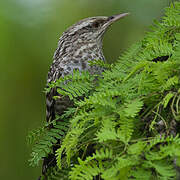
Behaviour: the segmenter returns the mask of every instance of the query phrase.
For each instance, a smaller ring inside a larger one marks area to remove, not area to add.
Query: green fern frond
[[[52,146],[58,142],[58,140],[62,139],[64,136],[69,127],[69,123],[63,122],[57,122],[54,126],[53,128],[44,130],[43,134],[39,138],[37,143],[33,146],[32,151],[32,155],[31,153],[32,158],[29,161],[31,166],[35,166],[38,165],[39,161],[44,157],[50,153],[52,152]]]
[[[44,127],[40,127],[40,128],[33,130],[29,132],[26,138],[28,145],[33,144],[36,142],[44,131]]]
[[[52,87],[53,88],[57,88],[57,92],[61,95],[66,96],[70,96],[68,97],[72,100],[74,98],[82,96],[88,94],[89,91],[93,89],[93,82],[95,78],[95,74],[94,76],[89,74],[89,72],[85,71],[81,72],[77,71],[73,71],[73,74],[68,75],[64,77],[60,77],[56,82],[52,82],[48,84],[48,88],[45,89],[45,91],[46,93],[50,91]],[[57,98],[56,96],[55,98]]]
[[[176,76],[169,78],[166,83],[162,86],[162,91],[163,91],[167,90],[173,86],[178,84],[179,80],[180,79]]]
[[[143,180],[147,180],[152,179],[153,176],[151,170],[147,169],[145,169],[141,167],[142,168],[137,168],[131,171],[129,178],[133,177],[134,179],[139,180],[139,179]]]
[[[148,166],[149,166],[155,169],[156,171],[159,175],[158,177],[161,178],[171,179],[170,178],[173,180],[176,175],[176,172],[172,164],[168,163],[166,159],[165,161],[160,161],[154,162],[156,161],[152,162],[148,162]]]
[[[164,107],[165,108],[166,108],[170,100],[174,97],[174,93],[170,92],[164,97],[164,98],[162,103]]]
[[[165,15],[167,15],[163,17],[163,24],[167,25],[165,26],[179,27],[180,21],[180,17],[179,12],[180,6],[179,2],[174,2],[174,6],[172,3],[170,8],[166,8]]]
[[[101,60],[95,60],[97,59],[93,60],[92,62],[92,60],[88,62],[90,66],[98,66],[102,68],[109,69],[111,69],[113,66],[113,64],[108,64]]]
[[[115,129],[115,125],[113,121],[111,120],[115,119],[113,117],[109,117],[109,118],[103,120],[102,123],[102,128],[97,132],[96,136],[95,140],[96,139],[100,142],[104,142],[110,140],[117,140],[118,136],[116,131]]]
[[[73,167],[71,172],[70,173],[70,179],[74,180],[77,179],[85,179],[90,180],[92,179],[103,171],[103,168],[101,164],[101,160],[105,161],[106,160],[111,159],[113,158],[113,154],[111,150],[107,149],[100,149],[100,151],[95,151],[97,152],[93,154],[92,157],[87,157],[85,161],[82,161],[79,157],[78,159],[79,165],[75,165],[75,167]],[[96,160],[98,161],[95,161]]]
[[[57,168],[59,167],[54,166],[56,167],[52,167],[49,169],[48,170],[47,174],[46,172],[46,177],[42,176],[40,180],[61,180],[68,179],[69,173],[70,169],[65,169],[61,170]]]
[[[67,158],[67,163],[69,166],[71,162],[71,158],[74,154],[76,150],[76,148],[75,148],[78,142],[78,139],[80,135],[83,131],[84,130],[77,127],[76,128],[71,131],[72,132],[67,133],[66,137],[65,138],[62,143],[61,147],[56,151],[56,153],[57,165],[60,169],[62,165],[61,161],[62,159],[62,153],[64,152],[66,154]]]
[[[96,161],[91,160],[93,161],[91,161],[87,164],[86,164],[82,161],[79,159],[78,160],[80,165],[78,166],[79,165],[75,165],[75,166],[70,173],[70,179],[74,180],[76,179],[83,180],[87,179],[88,180],[92,180],[94,176],[95,178],[100,172],[100,170],[98,166],[97,165]]]
[[[125,107],[123,111],[124,111],[126,117],[132,117],[132,118],[136,116],[141,109],[143,105],[143,102],[139,99],[135,99],[135,100],[127,102],[126,104],[125,102]]]
[[[136,165],[137,161],[136,161],[131,158],[123,157],[119,157],[118,156],[117,161],[113,166],[112,164],[112,167],[105,170],[102,174],[102,178],[106,180],[111,179],[117,179],[115,180],[122,179],[127,179],[128,177],[129,172],[132,166],[135,165]]]

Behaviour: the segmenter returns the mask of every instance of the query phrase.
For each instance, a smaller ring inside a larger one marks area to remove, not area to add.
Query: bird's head
[[[72,38],[86,42],[96,41],[101,41],[104,33],[106,32],[107,28],[115,22],[124,17],[128,15],[128,13],[122,13],[124,14],[120,14],[111,16],[102,16],[92,17],[84,19],[73,25],[66,31],[64,35],[68,35],[72,40]]]

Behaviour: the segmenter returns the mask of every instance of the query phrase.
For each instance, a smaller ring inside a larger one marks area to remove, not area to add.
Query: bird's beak
[[[107,17],[107,18],[103,26],[102,25],[102,30],[100,34],[99,33],[99,37],[101,37],[101,39],[104,33],[105,33],[109,26],[112,26],[110,25],[122,18],[130,14],[128,13],[123,13],[121,14],[115,15]]]
[[[120,19],[130,14],[128,13],[124,13],[122,14],[114,15],[109,17],[108,20],[108,21],[112,23],[119,20]]]
[[[128,13],[121,13],[123,14],[119,14],[111,16],[108,17],[106,23],[104,25],[105,29],[106,28],[115,22],[124,17],[130,14]]]

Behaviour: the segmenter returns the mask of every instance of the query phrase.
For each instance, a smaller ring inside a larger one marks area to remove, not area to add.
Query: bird
[[[91,74],[100,74],[103,70],[102,68],[95,66],[90,66],[88,62],[95,60],[101,60],[105,62],[105,58],[103,52],[103,38],[105,33],[110,26],[115,22],[124,17],[130,13],[122,13],[117,15],[107,16],[103,16],[89,17],[81,20],[68,28],[62,35],[59,40],[58,45],[53,57],[53,62],[48,73],[47,82],[47,88],[49,83],[55,82],[61,77],[63,77],[69,74],[73,74],[73,70],[79,70],[80,72],[87,71]],[[56,88],[52,88],[46,95],[46,121],[50,122],[55,119],[55,115],[62,115],[65,110],[69,107],[72,106],[72,102],[66,97],[55,99],[52,97],[59,95],[56,90]],[[45,174],[48,168],[55,165],[55,156],[51,154],[48,157],[44,158],[43,168],[42,173]]]

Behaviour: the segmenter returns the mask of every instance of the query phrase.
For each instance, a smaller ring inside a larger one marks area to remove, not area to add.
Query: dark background
[[[118,58],[124,50],[128,48],[133,43],[143,38],[145,32],[152,23],[153,19],[160,19],[164,12],[163,8],[169,5],[168,0],[115,0],[4,0],[0,0],[0,91],[0,161],[0,179],[5,180],[35,180],[40,172],[40,168],[33,168],[28,166],[28,161],[30,149],[26,144],[26,136],[28,131],[41,125],[45,118],[45,99],[43,91],[46,81],[46,76],[51,63],[53,54],[57,46],[58,39],[63,31],[69,26],[76,22],[80,19],[91,16],[103,15],[107,16],[124,12],[130,12],[131,15],[123,19],[112,26],[106,34],[104,40],[104,53],[107,60],[112,62]]]

